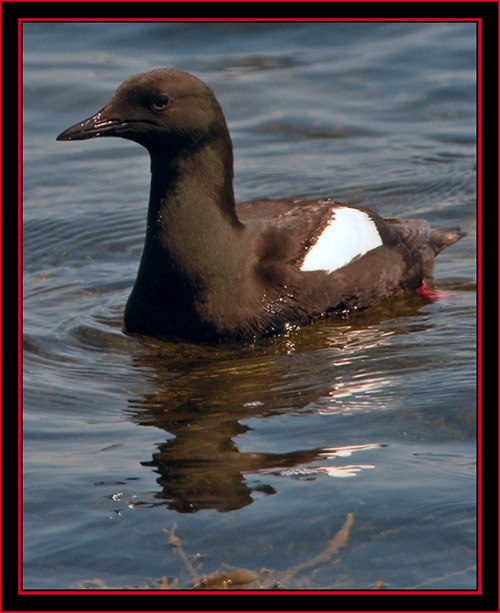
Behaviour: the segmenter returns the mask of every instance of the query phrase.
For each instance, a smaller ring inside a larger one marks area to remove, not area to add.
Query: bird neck
[[[226,143],[211,140],[199,144],[193,149],[172,159],[166,152],[151,152],[151,170],[152,174],[145,247],[143,257],[148,268],[157,272],[158,277],[176,274],[181,275],[185,282],[196,289],[230,282],[241,263],[236,255],[244,233],[244,226],[236,216],[233,188],[232,147]]]

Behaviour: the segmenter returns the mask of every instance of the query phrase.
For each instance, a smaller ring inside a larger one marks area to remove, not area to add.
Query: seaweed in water
[[[191,584],[189,588],[181,588],[179,578],[168,581],[166,577],[141,586],[124,586],[111,588],[98,578],[91,581],[86,581],[79,585],[79,589],[91,589],[152,590],[156,589],[163,590],[183,589],[200,590],[254,590],[273,589],[277,590],[286,588],[296,576],[304,570],[313,569],[321,564],[327,563],[347,543],[354,520],[353,513],[349,513],[342,527],[332,538],[327,541],[326,546],[319,554],[307,561],[291,567],[284,571],[274,571],[264,568],[257,570],[233,567],[223,564],[224,568],[208,575],[201,575],[195,568],[196,557],[192,561],[184,551],[181,540],[176,534],[177,524],[173,525],[171,530],[164,530],[174,551],[178,554],[183,564],[191,576]],[[381,582],[376,582],[374,589],[381,588]]]

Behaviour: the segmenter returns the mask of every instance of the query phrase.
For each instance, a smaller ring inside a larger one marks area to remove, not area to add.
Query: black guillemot
[[[347,205],[332,199],[261,199],[235,204],[233,189],[233,157],[231,137],[221,108],[212,90],[201,80],[188,73],[170,69],[158,69],[128,78],[116,91],[109,103],[93,116],[60,133],[57,140],[66,141],[117,136],[137,142],[148,149],[151,159],[151,184],[145,243],[137,278],[124,312],[126,332],[203,341],[250,338],[272,334],[330,315],[373,305],[408,288],[426,294],[426,281],[432,277],[434,256],[466,234],[455,228],[432,228],[423,220],[385,220],[371,210]]]

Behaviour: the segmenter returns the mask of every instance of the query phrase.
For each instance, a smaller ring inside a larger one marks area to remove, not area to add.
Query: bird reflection
[[[266,475],[271,471],[289,470],[337,454],[341,448],[325,448],[302,449],[281,453],[254,452],[239,449],[235,439],[250,429],[243,422],[251,418],[263,418],[303,409],[323,396],[334,399],[338,383],[336,371],[339,360],[351,361],[380,343],[388,343],[388,332],[366,323],[357,329],[350,325],[314,327],[290,333],[282,338],[262,340],[257,344],[235,344],[207,346],[163,342],[153,339],[143,339],[143,354],[136,357],[135,366],[146,374],[149,393],[130,401],[133,421],[145,426],[153,425],[168,432],[170,436],[143,465],[156,469],[161,490],[156,494],[170,509],[190,514],[207,508],[224,512],[239,509],[252,503],[254,493],[272,494],[276,491],[265,481]],[[349,386],[344,379],[339,387],[339,395],[343,398],[347,395]],[[331,350],[330,360],[323,350]]]
[[[268,381],[266,390],[263,383],[255,381],[252,372],[242,375],[238,386],[255,385],[259,388],[261,398],[266,397],[265,402],[240,404],[235,396],[235,390],[222,372],[216,373],[217,363],[213,363],[214,373],[202,376],[194,370],[181,377],[188,391],[192,393],[192,399],[186,402],[179,401],[179,379],[173,389],[166,387],[154,395],[146,398],[140,403],[141,411],[136,414],[136,420],[146,425],[152,424],[169,432],[174,437],[159,446],[151,461],[145,461],[142,465],[154,467],[159,474],[158,482],[162,490],[157,496],[166,500],[169,508],[182,512],[194,512],[203,509],[216,509],[222,512],[241,508],[252,502],[252,492],[259,491],[268,494],[276,493],[272,487],[258,480],[258,472],[268,469],[287,468],[302,464],[307,464],[319,457],[323,449],[310,449],[281,453],[244,452],[238,449],[234,439],[247,431],[249,427],[239,422],[252,417],[262,417],[264,413],[280,409],[275,394],[271,394],[272,380]],[[245,477],[250,472],[258,482],[248,485]],[[306,404],[317,395],[310,392],[308,400],[302,393],[302,401]],[[274,402],[269,401],[270,396],[274,397]]]
[[[281,454],[246,452],[239,451],[231,438],[244,432],[248,428],[239,424],[235,414],[232,422],[202,417],[197,410],[198,414],[198,418],[194,422],[182,424],[176,420],[172,420],[169,431],[177,437],[161,445],[158,453],[154,454],[152,461],[143,463],[147,466],[154,466],[160,474],[158,482],[162,487],[160,497],[169,500],[169,508],[182,512],[193,512],[202,509],[216,509],[223,512],[237,509],[252,503],[252,491],[260,491],[266,494],[272,494],[276,492],[271,486],[259,482],[253,486],[246,483],[245,473],[256,473],[264,469],[287,467],[310,462],[320,455],[322,449],[297,451]],[[183,407],[189,413],[191,409]]]

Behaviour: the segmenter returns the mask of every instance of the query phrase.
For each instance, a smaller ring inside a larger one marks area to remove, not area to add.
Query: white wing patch
[[[383,244],[376,225],[367,213],[357,209],[346,207],[334,208],[332,217],[315,244],[309,250],[304,259],[300,271],[307,271],[323,270],[332,272],[348,264],[352,259],[365,253]]]

